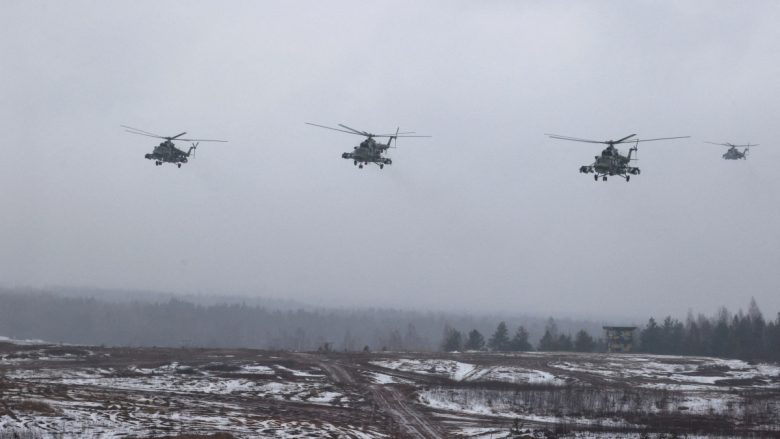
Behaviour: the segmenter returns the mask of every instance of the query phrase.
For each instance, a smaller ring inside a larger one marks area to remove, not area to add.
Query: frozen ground
[[[441,359],[416,359],[408,358],[389,361],[372,361],[370,364],[393,370],[445,377],[455,381],[468,381],[472,382],[481,381],[494,381],[523,384],[538,384],[563,385],[566,381],[548,372],[509,365],[495,365],[491,366],[485,365],[465,363],[457,361]]]
[[[712,435],[777,437],[780,433],[780,366],[769,364],[752,364],[741,361],[694,357],[557,353],[535,353],[507,355],[477,353],[435,354],[371,353],[339,354],[274,353],[251,350],[108,348],[57,345],[0,340],[0,437],[76,438],[156,437],[184,433],[228,433],[239,438],[381,438],[385,437],[462,438],[507,438],[513,425],[532,437],[658,437],[662,433]]]

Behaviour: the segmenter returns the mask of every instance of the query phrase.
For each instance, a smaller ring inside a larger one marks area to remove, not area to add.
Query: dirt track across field
[[[75,435],[81,437],[153,437],[185,432],[207,434],[224,431],[238,437],[325,438],[508,438],[515,425],[525,434],[541,437],[571,437],[588,432],[589,437],[609,437],[664,433],[778,437],[780,433],[780,365],[753,365],[739,361],[689,357],[560,353],[529,353],[510,355],[478,353],[447,354],[415,353],[294,353],[231,349],[106,348],[0,343],[0,433],[49,437]]]

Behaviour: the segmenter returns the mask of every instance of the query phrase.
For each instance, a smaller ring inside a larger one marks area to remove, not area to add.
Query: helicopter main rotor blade
[[[327,129],[341,132],[351,134],[369,137],[430,137],[432,136],[418,135],[411,135],[416,132],[401,132],[396,135],[395,133],[391,134],[373,134],[366,132],[357,130],[339,123],[339,126],[346,128],[346,130],[317,124],[308,122],[305,122],[305,124]]]
[[[433,136],[427,135],[398,135],[392,134],[390,135],[372,135],[372,137],[381,138],[389,137],[408,138],[421,137],[425,137],[429,138]]]
[[[759,144],[742,144],[742,145],[727,143],[729,142],[724,143],[720,143],[710,142],[705,141],[704,143],[708,143],[710,144],[723,146],[732,147],[750,147],[759,146]]]
[[[167,139],[167,137],[149,134],[139,132],[135,132],[127,130],[125,131],[132,134],[134,134],[139,135],[156,138],[163,139]]]
[[[195,142],[218,142],[225,143],[229,142],[227,140],[207,139],[192,139],[178,138],[180,139],[175,139],[180,141]]]
[[[136,134],[144,134],[149,136],[153,136],[162,138],[166,138],[164,136],[160,136],[160,135],[143,130],[128,126],[124,125],[120,125],[121,127],[126,128],[126,131]]]
[[[373,137],[374,135],[370,133],[363,131],[357,130],[342,124],[337,124],[341,127],[352,131],[358,134],[360,134],[366,136]]]
[[[393,137],[397,135],[404,135],[415,134],[415,132],[398,132],[400,133],[386,134],[372,134],[372,137]]]
[[[585,139],[577,138],[573,137],[554,134],[549,134],[545,133],[548,137],[556,139],[574,141],[590,143],[608,144],[610,142],[604,141],[600,141]]]
[[[636,136],[636,134],[632,134],[632,135],[627,136],[619,140],[610,143],[616,144],[621,143],[622,143],[626,140],[632,137]]]
[[[202,141],[209,142],[227,142],[226,140],[206,139],[193,139],[179,138],[187,133],[183,132],[175,136],[170,137],[162,136],[142,130],[124,125],[119,126],[126,128],[126,131],[130,133],[140,135],[157,138],[169,140],[175,140],[193,142],[198,142]]]
[[[637,139],[633,141],[638,142],[642,142],[653,141],[664,140],[679,139],[686,138],[690,138],[690,136],[679,136],[677,137],[658,138],[650,139]]]
[[[332,130],[346,133],[355,135],[359,135],[364,136],[364,134],[356,132],[343,130],[341,129],[326,126],[307,122],[304,123],[307,124],[318,127]]]

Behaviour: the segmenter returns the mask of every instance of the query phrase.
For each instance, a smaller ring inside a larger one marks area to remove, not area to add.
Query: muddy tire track
[[[367,383],[357,379],[358,372],[350,371],[351,367],[336,360],[325,360],[317,363],[336,384],[351,386],[359,388],[368,394],[376,407],[388,415],[400,428],[405,437],[427,439],[444,439],[446,436],[439,425],[426,415],[416,409],[415,403],[410,401],[396,386]]]

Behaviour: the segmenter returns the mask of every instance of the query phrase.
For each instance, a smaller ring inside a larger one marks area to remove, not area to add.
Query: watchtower
[[[606,336],[607,352],[612,353],[627,353],[632,351],[634,346],[634,331],[638,328],[633,326],[604,326],[603,328],[606,332]]]

